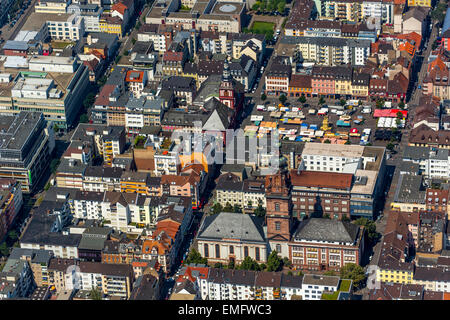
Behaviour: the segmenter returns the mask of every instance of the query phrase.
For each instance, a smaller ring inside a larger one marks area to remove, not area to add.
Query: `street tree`
[[[287,98],[283,93],[281,96],[280,94],[279,101],[283,104],[286,102]]]
[[[199,252],[194,248],[189,252],[185,262],[187,264],[207,264],[207,258],[203,258]]]
[[[306,98],[303,94],[299,97],[298,101],[303,104],[306,102]]]
[[[325,100],[323,96],[321,96],[319,100],[319,105],[323,105],[325,102]]]

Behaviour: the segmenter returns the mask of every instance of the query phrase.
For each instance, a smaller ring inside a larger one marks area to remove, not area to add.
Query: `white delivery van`
[[[257,108],[258,111],[265,111],[265,106],[263,105],[258,105]]]

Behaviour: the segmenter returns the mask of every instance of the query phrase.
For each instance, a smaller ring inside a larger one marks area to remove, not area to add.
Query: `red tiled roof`
[[[126,75],[125,81],[128,82],[137,82],[142,83],[144,79],[144,71],[129,70]],[[137,76],[139,77],[136,77]]]
[[[107,84],[105,85],[104,85],[97,98],[94,105],[104,106],[109,104],[109,97],[116,87],[115,85]]]
[[[115,4],[111,7],[112,11],[116,11],[123,15],[124,15],[126,10],[128,9],[127,6],[122,3],[121,4],[120,2]]]
[[[175,52],[167,51],[164,53],[163,60],[164,61],[182,61],[183,55],[183,53],[181,52]]]
[[[299,175],[296,170],[291,170],[291,182],[293,186],[317,187],[324,188],[347,189],[351,187],[352,179],[353,175],[345,173],[324,172],[310,171],[301,171]]]

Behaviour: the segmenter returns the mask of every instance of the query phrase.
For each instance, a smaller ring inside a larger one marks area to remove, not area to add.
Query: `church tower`
[[[271,250],[276,250],[281,257],[289,257],[289,252],[288,243],[290,240],[290,235],[292,224],[292,209],[290,187],[288,178],[285,174],[277,173],[277,174],[267,176],[265,181],[266,195],[266,215],[267,237]]]
[[[236,108],[236,92],[234,86],[233,80],[229,67],[228,59],[226,59],[224,63],[224,65],[221,83],[219,89],[219,98],[220,102],[221,102],[229,107],[229,108],[234,109]]]

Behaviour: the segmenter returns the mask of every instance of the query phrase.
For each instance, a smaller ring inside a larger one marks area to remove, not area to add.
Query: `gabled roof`
[[[206,217],[198,234],[197,240],[216,239],[237,239],[246,242],[246,241],[262,243],[266,243],[265,235],[262,226],[263,220],[259,217],[249,214],[223,212],[215,215]]]
[[[356,242],[360,233],[360,226],[348,222],[322,218],[309,218],[309,219],[302,221],[299,226],[294,235],[294,238],[300,240],[325,241],[335,242],[356,243]]]

